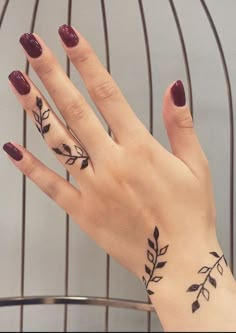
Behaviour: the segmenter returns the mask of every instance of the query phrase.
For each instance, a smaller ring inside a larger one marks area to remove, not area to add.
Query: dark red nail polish
[[[174,103],[176,106],[181,107],[185,105],[186,103],[185,92],[183,84],[181,80],[179,80],[175,82],[171,88],[171,92]]]
[[[77,35],[72,27],[67,25],[62,25],[59,29],[58,31],[61,38],[67,47],[73,47],[77,45],[79,41],[79,39]]]
[[[20,71],[13,71],[8,77],[10,81],[15,88],[18,92],[19,94],[24,95],[28,94],[30,91],[30,87],[29,83],[28,83],[23,75]]]
[[[23,156],[19,149],[18,149],[11,143],[9,142],[3,145],[3,147],[4,151],[14,159],[14,160],[19,161],[23,158]]]
[[[39,57],[42,53],[42,49],[41,46],[33,34],[29,33],[26,33],[21,36],[19,41],[29,55],[30,57],[35,58]]]

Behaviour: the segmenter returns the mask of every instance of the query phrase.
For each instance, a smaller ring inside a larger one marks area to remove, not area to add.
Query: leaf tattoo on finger
[[[43,106],[42,98],[36,96],[36,100],[37,112],[34,110],[32,111],[36,124],[36,126],[38,130],[44,139],[44,135],[49,132],[50,127],[50,123],[46,124],[45,125],[45,120],[47,120],[49,116],[50,112],[50,110],[49,108],[42,112]]]
[[[166,265],[167,261],[158,261],[159,257],[165,255],[167,251],[169,245],[167,245],[159,250],[159,246],[158,242],[159,236],[159,231],[157,227],[155,227],[153,234],[154,241],[148,238],[148,244],[149,248],[147,251],[147,259],[149,263],[147,266],[145,263],[145,271],[148,277],[142,276],[142,280],[147,290],[148,295],[153,295],[154,293],[150,286],[150,284],[154,282],[157,283],[164,277],[162,276],[156,275],[157,271],[162,268]]]
[[[62,144],[61,147],[62,148],[52,148],[52,149],[56,154],[61,155],[67,157],[65,164],[69,165],[73,165],[77,160],[78,159],[82,159],[81,167],[80,168],[81,170],[86,168],[88,166],[89,158],[85,151],[80,147],[79,147],[76,145],[74,145],[74,149],[75,153],[73,153],[71,148],[70,146],[66,144]]]
[[[216,279],[212,276],[213,270],[217,270],[220,275],[224,275],[223,274],[222,260],[224,262],[227,267],[227,262],[224,255],[220,256],[217,252],[213,251],[209,253],[216,258],[218,258],[217,259],[213,265],[209,267],[210,266],[204,266],[197,272],[200,274],[206,274],[204,279],[202,283],[198,284],[192,284],[187,290],[187,292],[194,292],[198,291],[195,301],[192,304],[192,313],[194,313],[200,308],[200,304],[199,299],[201,296],[207,301],[209,301],[210,297],[210,293],[209,289],[207,289],[206,285],[208,283],[215,288],[217,287],[217,283]]]

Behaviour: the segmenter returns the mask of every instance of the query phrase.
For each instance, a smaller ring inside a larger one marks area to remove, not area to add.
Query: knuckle
[[[65,109],[65,113],[68,118],[71,122],[80,121],[80,120],[85,118],[87,114],[85,106],[85,103],[82,101],[78,101],[72,101],[69,103],[67,105]]]
[[[26,97],[24,101],[23,106],[24,110],[25,110],[30,113],[35,110],[35,100],[34,98],[30,98],[30,99]]]
[[[126,181],[125,173],[124,173],[122,169],[116,166],[116,167],[111,168],[111,170],[110,171],[113,179],[116,183],[121,185],[125,183]]]
[[[27,178],[32,179],[36,170],[37,170],[37,164],[35,160],[33,159],[31,159],[23,168],[23,172],[26,176]]]
[[[48,59],[43,59],[39,61],[34,64],[34,68],[37,73],[42,76],[48,75],[55,71],[55,61],[49,58],[50,59],[46,58]]]
[[[90,47],[89,46],[85,46],[80,52],[76,51],[74,53],[74,51],[72,48],[69,56],[72,62],[75,62],[79,64],[87,62],[90,58],[92,54],[92,51]]]
[[[93,95],[96,99],[97,98],[104,100],[107,100],[113,98],[118,92],[118,90],[116,86],[113,81],[108,79],[108,80],[100,82],[95,86],[91,87],[90,92],[91,90],[92,97]]]
[[[110,161],[107,166],[108,173],[110,176],[112,181],[111,181],[110,185],[115,183],[116,184],[117,184],[121,187],[128,185],[130,176],[124,165],[121,164],[120,161],[117,161],[117,163],[114,159],[114,161]]]
[[[146,161],[146,163],[154,163],[155,159],[156,152],[156,148],[153,144],[152,139],[147,139],[144,135],[138,144],[135,141],[133,147],[134,153],[138,158]]]
[[[52,182],[49,182],[47,186],[48,187],[44,189],[44,191],[49,197],[55,201],[59,201],[57,199],[59,194],[60,194],[57,183],[55,182],[56,183]]]
[[[193,123],[192,118],[190,112],[189,112],[184,109],[182,110],[178,110],[178,112],[174,112],[174,118],[173,120],[177,126],[177,127],[187,129],[192,129],[193,127]]]

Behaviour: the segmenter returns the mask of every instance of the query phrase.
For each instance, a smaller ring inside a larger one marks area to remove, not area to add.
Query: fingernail
[[[33,34],[29,33],[26,33],[21,36],[19,41],[30,57],[35,58],[39,57],[42,53],[42,48],[41,46]]]
[[[10,81],[15,88],[18,92],[19,94],[24,95],[28,94],[30,91],[30,87],[29,83],[28,83],[23,75],[20,71],[13,71],[8,77]]]
[[[58,31],[60,36],[63,41],[67,47],[73,47],[77,45],[79,41],[79,39],[77,35],[72,27],[65,24],[58,29]]]
[[[14,159],[14,160],[19,161],[23,158],[23,156],[19,149],[16,148],[12,143],[8,142],[3,145],[3,150]]]
[[[171,92],[174,103],[176,106],[181,107],[185,105],[186,103],[185,92],[183,84],[181,80],[177,80],[173,85],[171,88]]]

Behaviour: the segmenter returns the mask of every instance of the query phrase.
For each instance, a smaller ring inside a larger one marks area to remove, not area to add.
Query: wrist
[[[208,242],[207,246],[201,245],[197,251],[179,252],[174,249],[169,248],[168,263],[163,272],[163,279],[158,283],[152,283],[151,289],[155,293],[151,295],[151,300],[159,316],[165,330],[186,330],[207,329],[211,330],[215,328],[216,330],[220,327],[227,329],[235,328],[235,323],[229,323],[234,317],[233,313],[236,306],[236,285],[234,279],[230,270],[226,263],[224,256],[216,240],[215,242]],[[225,319],[223,324],[222,319],[228,317],[227,324]],[[211,315],[214,319],[210,320]]]

